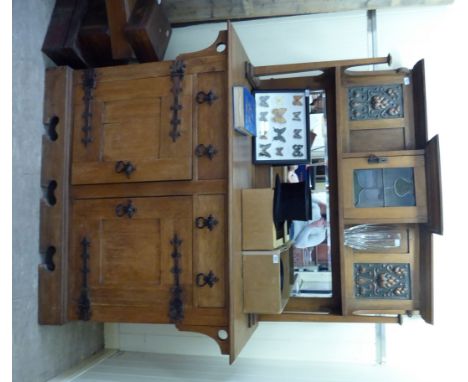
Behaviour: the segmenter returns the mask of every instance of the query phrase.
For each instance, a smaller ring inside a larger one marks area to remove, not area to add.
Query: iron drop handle
[[[211,288],[213,287],[215,283],[219,281],[219,278],[214,274],[212,270],[211,269],[207,275],[203,273],[198,273],[196,277],[196,285],[199,287],[203,287],[207,285]]]
[[[199,104],[206,102],[210,105],[211,105],[213,101],[219,98],[211,89],[208,93],[206,93],[202,91],[198,92],[196,96],[196,102]]]
[[[376,154],[373,154],[369,155],[367,160],[369,164],[374,164],[383,163],[388,161],[388,158],[384,157],[380,157],[375,155]]]
[[[195,155],[198,157],[206,156],[211,160],[212,160],[214,156],[218,153],[218,151],[214,146],[210,144],[208,146],[202,145],[204,144],[200,144],[196,147],[195,151]]]
[[[115,212],[118,217],[122,217],[125,215],[129,218],[133,217],[137,210],[133,205],[131,200],[128,200],[126,205],[122,204],[118,204],[115,209]]]
[[[133,163],[129,161],[117,161],[115,165],[115,172],[118,173],[125,173],[128,179],[129,178],[130,178],[131,173],[135,171],[136,169],[135,165],[131,164]]]
[[[211,214],[206,218],[204,217],[197,217],[195,221],[195,224],[197,228],[202,229],[206,227],[207,227],[211,232],[214,228],[218,223],[218,222],[215,217]]]

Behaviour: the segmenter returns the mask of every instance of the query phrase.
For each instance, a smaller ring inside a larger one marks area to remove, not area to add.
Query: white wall
[[[467,2],[456,0],[455,5],[382,11],[377,12],[377,44],[379,55],[393,54],[394,66],[412,67],[419,58],[425,58],[429,135],[440,134],[444,203],[445,232],[443,237],[436,236],[434,241],[435,263],[435,327],[427,325],[420,320],[410,320],[403,326],[387,325],[387,361],[393,367],[403,369],[407,376],[426,374],[428,382],[437,373],[462,367],[463,352],[457,350],[459,344],[466,344],[468,340],[465,321],[468,316],[464,295],[468,255],[465,243],[465,223],[456,220],[457,216],[465,219],[468,209],[465,202],[465,169],[468,124],[462,114],[466,107],[466,70],[462,55],[466,49],[467,25]],[[234,23],[253,65],[257,65],[365,57],[369,55],[365,12],[294,17]],[[262,357],[270,358],[303,359],[327,362],[348,362],[371,363],[376,359],[373,351],[375,340],[373,325],[306,324],[276,324],[262,323],[241,354],[246,359]],[[167,326],[128,325],[108,326],[108,332],[114,330],[115,336],[107,336],[109,344],[112,340],[125,350],[193,354],[218,354],[211,340],[196,334],[179,333]],[[175,30],[168,49],[167,59],[173,59],[177,53],[201,49],[209,45],[217,37],[217,32],[225,23],[197,26]]]
[[[431,380],[439,380],[445,377],[448,370],[455,375],[458,370],[466,374],[464,370],[468,334],[466,323],[468,312],[466,300],[466,274],[468,267],[466,243],[466,218],[468,211],[466,203],[465,154],[467,150],[468,124],[465,117],[467,81],[466,72],[466,50],[468,2],[457,0],[453,6],[418,8],[406,8],[402,10],[378,11],[378,52],[392,51],[395,66],[411,67],[420,58],[425,58],[428,123],[429,137],[439,133],[441,149],[441,161],[443,185],[444,236],[434,235],[434,255],[435,326],[424,325],[416,320],[410,320],[402,326],[387,326],[387,364],[405,368],[415,368],[427,374]]]
[[[330,60],[368,57],[367,42],[367,28],[366,13],[362,11],[331,14],[309,15],[249,21],[235,22],[234,26],[253,65],[269,65],[300,62]],[[203,49],[212,44],[220,31],[226,29],[226,23],[213,23],[174,29],[166,54],[165,59],[173,59],[179,54]]]

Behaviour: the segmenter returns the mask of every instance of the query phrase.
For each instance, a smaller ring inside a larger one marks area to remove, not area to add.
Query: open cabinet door
[[[245,63],[248,58],[231,23],[228,23],[228,115],[229,153],[230,157],[229,164],[229,240],[230,310],[230,363],[233,363],[258,325],[250,320],[249,316],[243,312],[243,289],[241,243],[242,243],[241,228],[241,188],[252,188],[254,168],[250,161],[252,148],[250,138],[235,133],[233,128],[232,99],[232,85],[242,85],[249,88],[245,75]]]

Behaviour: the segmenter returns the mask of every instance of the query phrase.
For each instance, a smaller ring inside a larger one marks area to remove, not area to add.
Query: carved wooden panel
[[[355,297],[358,298],[381,299],[411,299],[410,264],[394,263],[354,263],[354,275]]]
[[[350,87],[348,91],[349,120],[370,120],[377,119],[400,118],[404,117],[403,98],[403,88],[401,84],[395,84],[391,85],[368,86]]]

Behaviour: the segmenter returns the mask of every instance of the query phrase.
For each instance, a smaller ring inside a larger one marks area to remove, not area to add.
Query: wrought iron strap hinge
[[[182,321],[184,317],[183,312],[183,306],[182,295],[183,291],[182,287],[180,283],[180,274],[182,270],[179,263],[180,256],[181,258],[180,248],[182,241],[175,233],[173,238],[170,242],[173,247],[173,250],[171,256],[173,258],[174,264],[173,268],[171,270],[174,276],[174,284],[170,290],[172,295],[170,300],[169,309],[169,317],[172,322],[176,323]]]
[[[171,72],[170,72],[173,85],[171,90],[173,94],[173,103],[171,107],[172,115],[170,123],[171,123],[172,128],[169,134],[174,143],[181,134],[179,128],[181,121],[179,113],[183,107],[180,100],[180,95],[182,91],[182,81],[185,73],[185,69],[186,65],[182,60],[176,60],[171,67]]]
[[[83,71],[82,79],[82,83],[84,94],[83,99],[84,105],[83,120],[83,124],[82,131],[84,132],[84,136],[81,140],[85,147],[92,142],[91,129],[92,131],[92,117],[91,102],[93,98],[93,91],[96,86],[96,74],[94,69],[90,68]]]
[[[82,274],[82,283],[80,296],[78,302],[78,316],[80,320],[86,321],[90,320],[91,316],[89,293],[88,274],[90,271],[88,264],[90,254],[89,253],[90,241],[85,237],[81,240],[82,250],[81,256],[82,258],[83,266],[81,270]]]

